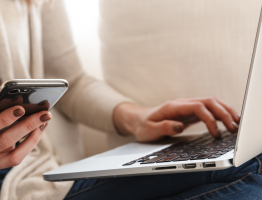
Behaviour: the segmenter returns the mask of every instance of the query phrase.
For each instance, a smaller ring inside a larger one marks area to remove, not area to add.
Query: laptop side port
[[[216,167],[216,163],[214,162],[207,162],[203,163],[203,168]]]
[[[184,169],[189,169],[196,168],[196,164],[194,163],[190,164],[184,164],[182,165]]]
[[[176,166],[170,166],[166,167],[159,167],[151,168],[154,170],[165,170],[172,169],[176,169]]]

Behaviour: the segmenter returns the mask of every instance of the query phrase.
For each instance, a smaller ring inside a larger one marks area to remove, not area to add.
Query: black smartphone
[[[17,79],[13,80],[7,81],[3,83],[0,89],[0,113],[8,108],[18,105],[24,106],[25,111],[25,115],[17,121],[20,121],[33,114],[45,110],[51,110],[56,103],[63,95],[67,90],[69,85],[67,81],[63,79]],[[4,130],[2,129],[0,132]]]

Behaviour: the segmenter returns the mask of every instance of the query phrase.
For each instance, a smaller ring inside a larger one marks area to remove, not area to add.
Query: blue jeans
[[[9,172],[12,168],[8,168],[0,170],[0,191],[1,193],[1,189],[3,182],[3,181],[5,177]]]
[[[80,200],[84,199],[97,200],[149,200],[179,200],[183,199],[204,200],[211,200],[216,199],[231,200],[247,199],[257,200],[262,200],[262,180],[261,169],[262,153],[260,155],[252,159],[238,168],[234,167],[225,170],[189,173],[159,175],[139,176],[116,178],[85,180],[80,180],[76,181],[65,198],[67,200]]]

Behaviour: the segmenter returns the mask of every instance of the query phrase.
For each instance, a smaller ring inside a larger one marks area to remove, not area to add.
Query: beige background
[[[79,53],[82,64],[87,73],[97,78],[98,79],[102,80],[102,77],[100,61],[100,43],[98,34],[99,16],[98,0],[65,0],[66,7],[68,12],[69,19],[71,24],[73,36]],[[80,125],[81,132],[83,136],[86,156],[90,156],[107,150],[115,147],[122,143],[126,143],[133,140],[132,138],[125,138],[118,136],[113,136],[108,138],[105,133]]]

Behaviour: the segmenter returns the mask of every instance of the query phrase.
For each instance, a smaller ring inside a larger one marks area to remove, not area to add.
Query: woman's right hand
[[[205,123],[211,135],[217,138],[221,137],[221,133],[217,125],[217,120],[222,121],[228,130],[233,133],[237,132],[240,118],[234,109],[221,100],[215,97],[206,97],[208,98],[180,99],[169,101],[161,105],[155,107],[149,108],[142,107],[131,103],[122,103],[116,107],[113,117],[115,125],[120,133],[124,135],[134,135],[138,141],[143,142],[155,141],[165,136],[172,136],[182,132],[187,127],[197,122],[202,121]]]
[[[42,111],[32,115],[12,126],[1,133],[0,134],[0,169],[2,169],[15,166],[20,164],[23,159],[29,154],[38,143],[48,123],[47,123],[52,117],[51,113],[47,111]],[[0,130],[11,125],[25,114],[25,109],[21,106],[16,106],[9,108],[0,113]],[[16,143],[22,138],[27,135],[28,134],[30,135],[15,148]]]

